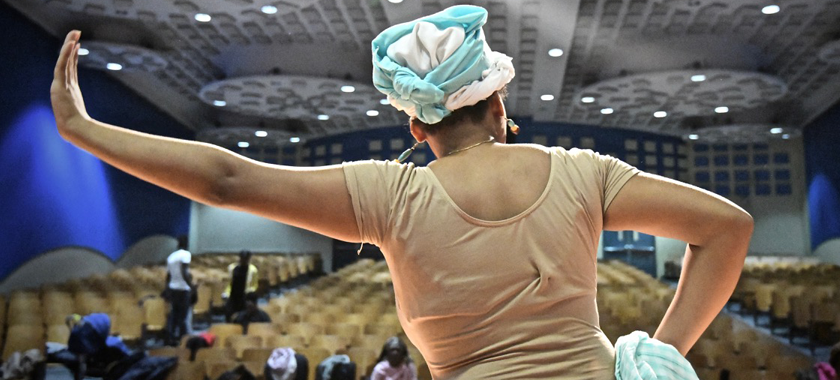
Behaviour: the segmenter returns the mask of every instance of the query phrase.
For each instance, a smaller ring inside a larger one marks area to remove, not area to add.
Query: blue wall
[[[840,238],[840,172],[840,148],[836,145],[840,138],[840,104],[837,104],[805,128],[804,136],[808,199],[812,249],[816,249],[819,245],[828,240]]]
[[[50,105],[49,91],[54,64],[61,42],[5,4],[0,2],[0,25],[4,26],[4,53],[0,55],[2,99],[0,103],[0,279],[4,278],[25,261],[48,250],[66,246],[83,246],[98,250],[115,260],[132,244],[145,237],[156,234],[178,235],[188,233],[190,204],[188,200],[129,176],[103,163],[89,154],[65,142],[57,133]],[[103,72],[81,69],[79,75],[89,114],[98,120],[150,133],[190,139],[194,137],[190,131]]]

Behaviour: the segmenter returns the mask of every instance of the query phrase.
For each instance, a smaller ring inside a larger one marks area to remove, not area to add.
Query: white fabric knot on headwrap
[[[481,7],[461,5],[448,8],[438,13],[414,21],[393,26],[380,33],[372,42],[373,60],[373,80],[375,88],[387,95],[390,103],[399,110],[428,124],[437,123],[456,109],[475,104],[501,89],[512,80],[515,74],[511,57],[491,50],[487,44],[481,27],[487,20],[487,11]]]

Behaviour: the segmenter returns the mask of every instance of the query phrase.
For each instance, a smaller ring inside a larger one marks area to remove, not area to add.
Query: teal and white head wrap
[[[502,88],[511,81],[515,74],[511,57],[491,50],[487,44],[482,29],[488,18],[486,10],[478,6],[461,5],[448,8],[438,13],[409,22],[392,26],[381,33],[372,41],[373,65],[373,83],[378,90],[387,95],[389,102],[396,108],[428,124],[435,124],[459,108],[476,104]]]

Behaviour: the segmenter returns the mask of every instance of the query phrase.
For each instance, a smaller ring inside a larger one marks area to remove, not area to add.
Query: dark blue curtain
[[[3,27],[5,48],[0,60],[3,73],[0,77],[0,173],[0,280],[27,260],[45,251],[66,246],[83,246],[98,250],[115,260],[132,244],[145,237],[156,234],[178,235],[188,232],[189,200],[129,176],[103,163],[89,154],[66,142],[57,134],[50,104],[49,91],[54,64],[62,40],[50,35],[5,3],[0,3],[0,23]],[[154,134],[193,139],[193,133],[103,72],[81,69],[80,79],[89,114],[98,120]]]

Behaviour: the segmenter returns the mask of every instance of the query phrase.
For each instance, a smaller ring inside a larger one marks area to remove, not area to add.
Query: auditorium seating
[[[807,339],[807,344],[813,352],[816,345],[829,345],[840,340],[840,289],[840,266],[820,262],[812,258],[767,256],[748,256],[741,278],[730,301],[744,315],[751,314],[757,325],[767,325],[773,333],[786,331],[790,345],[796,343],[796,338],[802,336]]]
[[[307,256],[271,257],[257,255],[262,290],[266,295],[285,285],[283,295],[271,297],[262,308],[272,317],[272,323],[253,323],[245,333],[238,324],[210,323],[206,329],[218,335],[215,347],[200,351],[195,363],[188,362],[189,353],[184,347],[153,349],[150,354],[179,357],[179,365],[169,379],[200,378],[230,370],[241,364],[262,374],[262,365],[275,347],[291,347],[309,358],[310,378],[314,379],[316,365],[327,356],[339,353],[347,354],[357,363],[358,376],[369,374],[385,340],[391,336],[399,336],[405,341],[423,379],[431,379],[426,361],[404,335],[397,316],[389,272],[384,261],[361,260],[338,271],[292,287],[289,282],[314,269],[317,261]],[[0,331],[8,342],[3,352],[4,357],[14,350],[32,346],[42,347],[46,339],[66,339],[65,315],[83,310],[109,312],[113,318],[114,331],[141,342],[161,332],[165,324],[166,304],[159,297],[166,268],[159,265],[133,268],[29,291],[19,291],[0,298],[1,321],[5,321],[9,331]],[[801,326],[803,335],[811,334],[812,328],[837,329],[837,308],[829,302],[813,303],[813,299],[830,300],[837,296],[836,287],[828,286],[829,275],[840,278],[834,270],[815,263],[809,267],[780,260],[786,269],[779,269],[762,262],[759,269],[749,266],[734,298],[758,323],[770,319],[775,326]],[[725,313],[718,316],[688,355],[701,379],[717,379],[722,368],[728,370],[731,378],[786,379],[797,369],[811,365],[811,359]],[[631,266],[618,262],[605,262],[598,265],[598,303],[602,329],[611,341],[636,329],[653,334],[674,295],[674,289]],[[227,265],[237,259],[236,254],[195,255],[191,269],[200,285],[198,310],[207,315],[206,322],[212,322],[223,306],[220,295],[228,278]],[[818,288],[786,273],[806,273],[822,282]]]
[[[0,295],[0,345],[4,359],[16,351],[32,348],[43,350],[47,341],[66,343],[69,332],[66,323],[67,316],[73,314],[108,313],[112,321],[111,332],[119,334],[127,343],[143,347],[148,338],[161,335],[166,323],[167,304],[160,298],[166,276],[165,263],[155,265],[139,266],[128,269],[118,269],[106,275],[98,274],[54,284],[46,284],[37,289],[16,290],[7,295]],[[213,307],[222,308],[221,293],[229,279],[227,265],[238,260],[238,256],[233,253],[208,255],[195,255],[191,268],[194,278],[199,285],[198,303],[194,309],[196,319],[211,315]],[[302,274],[312,273],[319,263],[315,254],[257,254],[251,259],[261,267],[260,278],[267,285],[265,290],[282,285]]]

